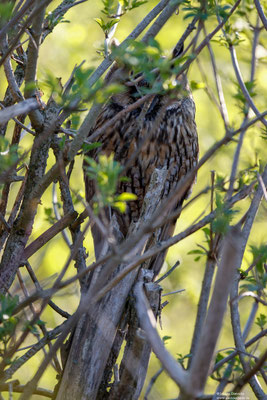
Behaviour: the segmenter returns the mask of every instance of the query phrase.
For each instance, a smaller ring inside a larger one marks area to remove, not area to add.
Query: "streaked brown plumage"
[[[114,125],[107,129],[103,135],[97,139],[102,143],[101,147],[92,151],[87,155],[96,159],[101,151],[107,155],[114,153],[114,159],[125,167],[133,155],[137,155],[125,175],[129,177],[129,181],[119,183],[118,192],[131,192],[136,194],[138,199],[128,204],[126,215],[120,215],[118,218],[121,230],[125,236],[131,222],[136,221],[139,217],[144,197],[148,188],[151,176],[155,168],[167,168],[168,174],[164,187],[163,197],[167,196],[180,179],[197,164],[198,154],[198,141],[195,120],[195,105],[185,77],[180,78],[183,89],[177,99],[170,99],[169,96],[156,95],[150,103],[127,114],[121,119],[116,121]],[[97,129],[128,105],[136,101],[136,88],[132,87],[121,94],[115,95],[103,109],[93,130]],[[92,199],[95,192],[94,182],[85,176],[86,188],[86,198],[89,203]],[[170,224],[167,229],[162,229],[161,241],[173,234],[173,223],[171,228]],[[116,80],[120,73],[116,69],[114,75],[108,80]],[[96,248],[99,241],[99,236],[93,232]],[[144,85],[143,81],[138,85]]]

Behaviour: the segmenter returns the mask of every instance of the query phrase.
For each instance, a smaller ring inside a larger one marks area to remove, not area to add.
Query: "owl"
[[[114,160],[119,162],[123,167],[127,166],[125,173],[128,179],[118,183],[117,193],[130,192],[136,195],[136,200],[128,202],[126,213],[122,214],[115,210],[107,210],[106,214],[109,221],[111,215],[116,213],[117,219],[122,235],[126,238],[131,222],[138,222],[145,196],[149,186],[151,177],[154,170],[164,168],[168,171],[162,194],[162,199],[166,198],[184,176],[197,165],[198,155],[198,139],[195,118],[195,104],[186,79],[185,75],[180,75],[177,79],[180,89],[176,98],[167,94],[156,94],[146,103],[121,117],[97,139],[102,145],[98,148],[91,151],[86,155],[96,160],[100,154],[114,155]],[[137,100],[140,95],[140,88],[150,85],[141,76],[135,85],[131,85],[123,68],[116,66],[111,69],[106,79],[107,83],[116,82],[123,83],[124,89],[121,93],[114,95],[103,108],[90,134]],[[96,191],[95,182],[85,174],[86,201],[91,203]],[[96,257],[100,256],[103,243],[98,226],[93,226],[92,231],[95,247]],[[161,228],[160,241],[171,237],[174,231],[175,221]],[[176,206],[181,206],[182,202],[190,193],[190,188]],[[159,272],[161,266],[157,264],[155,274]]]

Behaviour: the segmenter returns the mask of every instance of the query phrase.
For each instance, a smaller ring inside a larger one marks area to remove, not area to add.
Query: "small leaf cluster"
[[[140,6],[148,2],[148,0],[119,0],[119,1],[123,8],[123,10],[128,11],[132,10],[139,7]]]
[[[219,39],[219,43],[227,48],[239,45],[239,44],[245,40],[240,36],[240,32],[236,29],[234,29],[233,25],[231,25],[228,21],[224,26],[224,35],[221,35]]]
[[[185,369],[186,369],[185,361],[191,358],[192,356],[192,354],[187,354],[183,356],[181,353],[177,353],[178,358],[177,359],[177,360],[181,366]]]
[[[198,244],[199,248],[200,249],[194,249],[188,252],[187,254],[192,255],[196,255],[196,257],[194,259],[195,262],[198,262],[202,256],[207,256],[208,252],[208,249],[207,249],[203,246],[199,246]],[[210,247],[210,228],[206,227],[201,230],[203,231],[205,236],[205,240],[204,242],[208,244],[208,248]]]
[[[11,2],[5,2],[1,4],[0,5],[0,10],[1,20],[2,18],[1,24],[3,24],[10,19],[11,15],[12,15],[12,11],[14,4]]]
[[[101,18],[94,18],[95,22],[99,25],[103,32],[104,32],[105,38],[107,38],[109,37],[109,33],[111,30],[111,28],[119,22],[119,18],[115,18],[109,21],[105,21],[104,19],[100,17]]]
[[[65,19],[64,16],[63,16],[56,14],[56,16],[53,12],[49,12],[46,18],[45,23],[45,28],[51,31],[60,23],[70,23],[70,21]]]
[[[34,335],[38,335],[39,331],[38,327],[45,326],[45,322],[39,319],[34,323],[34,326],[30,321],[26,321],[26,323],[24,325],[24,330],[28,330]]]
[[[251,13],[255,8],[255,4],[253,0],[243,0],[237,10],[237,14],[242,17],[247,17],[249,13]],[[264,5],[264,2],[263,3]]]
[[[236,355],[229,363],[225,363],[212,374],[211,377],[213,380],[220,381],[224,378],[228,378],[228,382],[233,382],[239,379],[239,378],[242,374],[243,371],[240,360],[238,355]],[[217,363],[233,352],[229,350],[224,353],[219,351],[216,357],[215,364]],[[231,371],[228,371],[227,368],[230,363],[232,367]]]
[[[262,331],[263,330],[264,330],[267,324],[267,316],[263,314],[260,314],[258,318],[257,316],[256,323],[255,321],[256,325],[258,325]]]
[[[162,340],[164,344],[168,344],[167,343],[171,338],[172,340],[172,337],[167,335],[166,335],[162,337]]]
[[[82,98],[85,103],[93,99],[97,102],[103,104],[111,95],[119,93],[124,89],[120,84],[112,84],[104,86],[102,81],[98,81],[92,88],[88,80],[93,71],[93,68],[84,69],[80,67],[76,69],[74,76],[75,82],[72,87],[72,93],[68,100],[69,104],[73,98],[75,98],[78,96]]]
[[[257,176],[259,172],[260,173],[261,166],[256,162],[256,163],[249,164],[248,166],[239,172],[237,179],[237,190],[238,190],[242,189],[245,185],[249,185],[250,184],[255,180],[257,180]]]
[[[253,264],[255,264],[256,268],[259,273],[264,274],[265,270],[265,267],[264,267],[267,262],[267,245],[265,244],[261,244],[258,246],[250,245],[250,250],[253,256]]]
[[[13,297],[9,295],[6,296],[0,293],[0,345],[1,343],[0,351],[1,355],[6,349],[6,347],[13,334],[15,329],[18,322],[17,318],[12,315],[14,310],[17,305],[19,300],[18,296]]]
[[[185,19],[197,17],[203,21],[207,20],[210,16],[214,15],[219,16],[223,19],[224,19],[228,16],[227,10],[231,9],[230,5],[224,5],[222,6],[215,1],[213,0],[209,0],[205,2],[205,6],[203,8],[203,5],[197,6],[193,6],[194,2],[186,1],[181,2],[186,5],[183,9],[185,12],[184,20]]]
[[[17,162],[19,156],[18,155],[18,149],[17,145],[12,145],[10,146],[9,142],[5,137],[1,136],[0,137],[0,171],[2,172],[9,169],[9,168]]]
[[[45,206],[44,210],[45,216],[45,221],[49,222],[52,226],[56,221],[56,219],[54,215],[53,210],[52,208],[46,208]]]
[[[131,41],[127,48],[123,48],[121,47],[114,50],[113,53],[118,64],[131,71],[131,75],[133,80],[138,76],[142,75],[146,84],[142,85],[138,85],[138,94],[143,95],[153,93],[163,94],[170,93],[177,90],[181,90],[180,85],[176,78],[178,71],[179,73],[180,64],[189,57],[178,58],[173,61],[162,56],[163,52],[159,44],[155,39],[151,39],[148,44],[142,43],[144,42]]]
[[[256,292],[260,295],[266,287],[267,283],[267,245],[264,243],[257,246],[251,245],[250,247],[250,251],[253,257],[252,266],[255,268],[251,269],[251,274],[245,274],[242,270],[240,275],[244,278],[244,283],[240,287],[242,290]]]
[[[123,214],[126,210],[126,202],[136,200],[137,196],[135,194],[126,192],[116,195],[117,186],[119,182],[125,180],[126,178],[120,176],[122,170],[122,166],[118,162],[114,160],[113,154],[109,155],[111,156],[99,155],[98,162],[91,158],[85,155],[85,159],[88,164],[86,168],[86,172],[89,177],[95,181],[97,189],[97,192],[94,205],[94,209],[97,214],[102,207],[110,206],[118,210]]]
[[[105,36],[105,38],[109,38],[112,28],[120,21],[120,17],[127,12],[132,10],[138,7],[147,2],[147,0],[119,0],[119,4],[121,5],[120,15],[116,15],[117,11],[118,1],[116,0],[102,0],[103,7],[101,11],[105,16],[107,18],[103,19],[102,17],[98,18],[94,18],[95,22],[99,25],[103,32]]]
[[[247,114],[248,110],[249,107],[248,107],[246,99],[238,83],[234,82],[235,85],[237,90],[235,94],[233,96],[237,101],[237,105],[241,111],[245,114]],[[246,81],[248,82],[244,82],[247,89],[249,93],[252,98],[256,96],[256,90],[255,92],[256,82],[254,81]]]
[[[104,14],[109,18],[116,17],[116,13],[118,2],[119,2],[122,8],[121,14],[125,14],[128,11],[130,11],[146,3],[149,0],[102,0],[103,7],[101,11]]]
[[[235,215],[238,211],[239,210],[235,210],[228,208],[222,196],[220,193],[216,192],[215,198],[216,208],[215,214],[215,218],[212,222],[212,228],[213,232],[218,233],[224,235],[228,232],[230,224],[230,223]]]

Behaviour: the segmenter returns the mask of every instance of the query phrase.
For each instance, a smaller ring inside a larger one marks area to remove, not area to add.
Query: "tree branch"
[[[261,186],[259,185],[246,216],[246,220],[242,232],[242,240],[238,256],[239,256],[236,265],[237,270],[234,282],[232,288],[230,298],[230,305],[232,325],[235,343],[237,350],[239,353],[240,360],[245,373],[248,373],[249,368],[243,356],[242,352],[245,352],[245,348],[243,340],[242,335],[239,312],[238,307],[238,292],[239,282],[240,278],[238,270],[241,266],[243,256],[250,232],[259,206],[262,198],[263,192]],[[249,382],[251,387],[258,399],[264,399],[265,397],[264,393],[257,381],[255,377],[251,377]],[[265,187],[267,184],[267,165],[265,168],[262,177]]]
[[[154,352],[164,368],[169,375],[180,388],[182,391],[184,387],[186,380],[186,373],[183,369],[165,348],[164,344],[158,334],[156,330],[156,321],[143,290],[143,281],[139,280],[134,287],[134,294],[136,302],[136,309],[140,324],[143,330],[145,331],[148,342],[149,341]]]
[[[232,227],[229,231],[225,238],[222,253],[220,264],[218,268],[213,292],[209,308],[206,319],[201,331],[201,336],[197,345],[194,359],[192,361],[189,378],[189,382],[194,382],[194,386],[193,389],[190,383],[188,383],[187,391],[195,396],[199,396],[203,390],[207,379],[215,348],[221,328],[226,307],[228,297],[231,287],[236,267],[240,245],[240,230],[236,227]]]
[[[259,0],[254,0],[255,6],[257,10],[259,16],[264,26],[265,30],[267,30],[267,20],[264,13],[263,9]]]

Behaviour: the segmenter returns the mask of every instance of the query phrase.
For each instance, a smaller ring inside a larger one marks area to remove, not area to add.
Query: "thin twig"
[[[148,400],[148,396],[153,386],[158,378],[164,370],[163,368],[160,368],[152,377],[150,381],[144,396],[144,400]]]
[[[254,380],[256,374],[264,364],[267,358],[267,350],[266,350],[251,369],[246,372],[245,374],[234,387],[232,391],[236,393],[240,392],[243,386],[248,382],[254,377]],[[262,390],[262,393],[261,397],[257,397],[259,398],[266,399],[266,395],[265,395]]]
[[[165,279],[180,265],[180,261],[178,260],[164,275],[154,282],[157,284],[158,284]]]
[[[257,117],[260,117],[261,114],[255,105],[244,83],[239,66],[235,50],[235,48],[231,45],[229,48],[231,55],[232,62],[236,76],[238,82],[244,96],[248,104],[251,108]],[[267,127],[267,121],[262,117],[258,119]]]
[[[211,46],[208,42],[207,47],[209,52],[212,65],[213,72],[217,90],[217,92],[220,104],[220,110],[224,123],[224,124],[226,131],[229,124],[229,118],[226,104],[223,91],[221,80],[219,75],[218,75],[216,63],[213,51]],[[204,24],[204,28],[203,26],[205,37],[207,34],[206,29]]]
[[[10,19],[8,23],[4,26],[0,32],[0,42],[4,37],[4,35],[8,32],[10,28],[15,26],[20,19],[25,15],[30,8],[32,4],[33,4],[35,0],[27,0],[25,3],[16,14],[16,10],[14,10],[15,15]]]
[[[40,284],[31,266],[28,261],[25,264],[27,270],[34,284],[38,291],[42,291],[41,285]],[[70,316],[70,314],[59,307],[51,300],[48,303],[49,306],[56,312],[64,318],[69,318]]]
[[[263,9],[259,0],[254,0],[255,5],[259,16],[263,24],[265,29],[267,30],[267,20],[264,13]]]
[[[78,213],[74,211],[74,212],[67,214],[59,220],[52,226],[49,228],[35,240],[29,245],[25,248],[23,257],[26,260],[32,256],[35,253],[42,247],[46,244],[59,233],[71,224],[76,218],[78,214]]]
[[[31,347],[23,356],[15,360],[8,369],[7,368],[4,372],[5,379],[10,379],[17,370],[22,366],[39,351],[49,342],[50,342],[54,339],[60,334],[64,327],[66,323],[66,321],[63,322],[63,323],[52,330],[47,332],[46,336],[45,336],[38,342],[32,346]]]
[[[26,30],[30,24],[31,22],[38,13],[52,1],[53,0],[43,0],[43,1],[29,16],[22,26],[20,30],[14,38],[10,45],[8,50],[5,52],[0,60],[0,66],[1,66],[9,55],[14,50],[18,43],[20,38]]]
[[[175,294],[180,293],[186,290],[184,289],[179,289],[181,290],[177,290],[170,292],[162,294],[161,297],[162,297]]]

